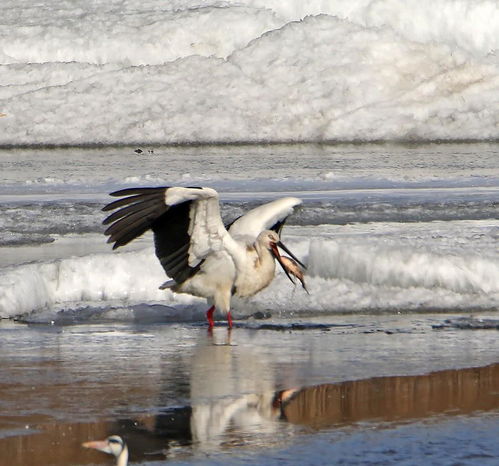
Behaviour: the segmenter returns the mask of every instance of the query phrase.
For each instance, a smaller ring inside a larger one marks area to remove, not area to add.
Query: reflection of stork
[[[190,374],[190,395],[192,411],[190,425],[194,450],[205,452],[218,449],[221,445],[241,434],[248,439],[251,434],[259,437],[276,432],[279,427],[275,420],[280,414],[280,410],[275,408],[272,403],[275,393],[274,373],[264,354],[245,347],[231,345],[230,341],[231,335],[214,333],[214,344],[206,345],[201,339],[192,359]]]
[[[110,454],[114,455],[116,458],[116,466],[127,466],[128,462],[128,449],[126,444],[121,437],[116,435],[112,435],[104,440],[98,441],[91,441],[83,443],[82,446],[86,448],[90,448],[94,449]]]
[[[117,191],[110,194],[122,198],[105,206],[104,212],[120,208],[104,220],[104,224],[111,224],[105,233],[115,248],[126,244],[150,229],[154,232],[156,254],[167,274],[172,279],[161,286],[162,289],[169,288],[176,292],[207,298],[211,306],[206,313],[210,328],[214,326],[213,315],[216,308],[227,316],[228,326],[232,326],[230,307],[231,296],[250,297],[269,285],[275,274],[275,258],[279,261],[286,272],[296,276],[296,272],[289,269],[288,262],[282,262],[278,246],[287,252],[303,267],[301,263],[280,241],[279,233],[287,217],[301,201],[292,197],[282,198],[257,207],[236,220],[226,229],[221,218],[218,192],[209,188],[159,187],[155,188],[134,188]]]

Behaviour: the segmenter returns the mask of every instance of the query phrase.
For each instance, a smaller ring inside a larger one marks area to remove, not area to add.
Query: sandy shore
[[[108,464],[113,461],[106,455],[81,449],[80,442],[114,433],[124,436],[131,447],[131,461],[152,464],[160,461],[221,464],[249,460],[275,465],[283,454],[293,464],[293,444],[304,442],[310,464],[324,464],[316,445],[350,464],[360,464],[349,458],[339,446],[369,432],[414,427],[413,441],[427,441],[421,422],[439,422],[454,428],[465,420],[485,417],[487,422],[499,423],[499,343],[496,330],[434,329],[451,316],[435,314],[402,316],[341,316],[307,320],[242,322],[231,332],[218,325],[211,336],[202,324],[176,325],[105,324],[62,326],[31,326],[5,321],[0,324],[2,343],[0,385],[0,464],[12,466],[87,464]],[[378,440],[388,448],[378,450],[373,459],[384,464],[392,464],[387,452],[391,441],[387,438]],[[422,464],[422,452],[412,451],[407,464]],[[452,457],[460,451],[449,444],[445,455]],[[367,446],[362,441],[356,447],[360,455]],[[476,438],[472,427],[468,438]],[[479,421],[476,428],[477,443],[479,438]]]

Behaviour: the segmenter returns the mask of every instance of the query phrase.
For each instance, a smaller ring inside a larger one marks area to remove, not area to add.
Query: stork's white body
[[[245,253],[234,256],[226,251],[216,252],[207,257],[198,273],[191,278],[180,284],[172,284],[172,288],[175,292],[186,293],[206,298],[222,312],[227,313],[230,309],[230,299],[233,294],[239,297],[250,297],[269,285],[275,275],[275,261],[269,250],[263,247],[257,242],[248,245],[243,241],[237,241],[236,245]]]
[[[159,188],[133,188],[111,193],[116,196],[128,196],[105,206],[104,211],[126,206],[108,217],[103,223],[112,223],[106,232],[110,236],[109,241],[115,243],[114,248],[124,245],[149,229],[154,231],[157,256],[171,280],[162,286],[179,293],[186,293],[205,298],[230,319],[230,306],[231,296],[250,297],[269,285],[275,275],[275,258],[279,259],[276,244],[281,247],[278,232],[287,217],[302,200],[292,197],[285,197],[257,207],[236,220],[227,229],[221,219],[218,193],[210,188],[163,187]]]

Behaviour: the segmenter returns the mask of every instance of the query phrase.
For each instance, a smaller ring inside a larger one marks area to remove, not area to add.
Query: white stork
[[[103,224],[111,224],[105,232],[109,243],[114,243],[113,249],[125,245],[151,228],[154,234],[155,252],[166,273],[172,280],[166,282],[160,288],[169,288],[178,293],[186,293],[207,299],[210,305],[206,314],[210,329],[214,326],[213,315],[216,308],[227,316],[228,326],[232,327],[230,308],[231,296],[250,297],[269,285],[275,274],[275,258],[279,261],[290,279],[290,274],[297,275],[282,260],[278,246],[288,253],[301,267],[306,268],[280,241],[279,233],[286,219],[302,201],[293,197],[286,197],[265,204],[251,210],[226,227],[221,219],[218,193],[214,189],[193,187],[124,188],[109,195],[122,198],[104,206],[103,211],[119,209],[104,220]]]
[[[128,449],[126,444],[120,436],[116,435],[112,435],[103,440],[92,441],[86,442],[82,444],[83,447],[88,448],[94,449],[110,454],[114,455],[116,459],[116,466],[127,466],[128,462]]]

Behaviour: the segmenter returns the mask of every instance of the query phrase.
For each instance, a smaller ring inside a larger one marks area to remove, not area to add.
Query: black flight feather
[[[114,249],[129,243],[150,229],[153,231],[156,254],[168,276],[172,278],[179,284],[194,275],[199,269],[201,263],[192,268],[188,263],[188,254],[190,243],[190,237],[188,233],[190,221],[190,211],[193,200],[170,206],[165,205],[165,198],[167,187],[159,188],[128,188],[110,193],[115,197],[125,196],[106,205],[102,210],[107,211],[119,209],[104,220],[102,224],[109,225],[105,232],[109,237],[107,242],[114,243],[113,248]]]

